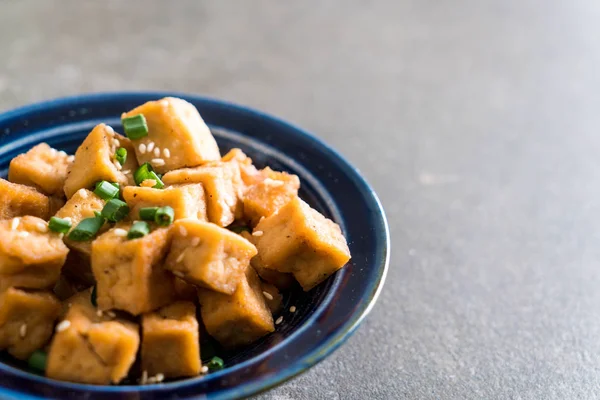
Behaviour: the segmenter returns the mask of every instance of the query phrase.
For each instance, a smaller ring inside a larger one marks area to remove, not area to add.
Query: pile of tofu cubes
[[[0,179],[0,347],[18,359],[26,360],[38,349],[47,352],[46,375],[54,379],[93,384],[116,384],[125,378],[160,377],[155,379],[189,377],[201,374],[199,317],[208,334],[228,349],[248,345],[275,330],[273,315],[281,311],[281,292],[298,283],[307,292],[349,262],[350,252],[339,226],[316,211],[298,197],[299,177],[267,168],[257,169],[243,152],[235,148],[222,157],[210,131],[193,105],[175,97],[144,103],[123,116],[144,115],[149,135],[135,140],[116,133],[112,127],[100,123],[88,135],[73,157],[42,143],[11,160],[8,180]],[[120,184],[120,196],[130,208],[128,216],[118,223],[105,222],[96,236],[88,241],[75,241],[48,228],[48,220],[53,216],[71,221],[72,227],[101,211],[106,202],[93,192],[96,183],[103,180]],[[140,208],[170,206],[174,211],[174,222],[168,226],[152,225],[148,235],[130,240],[124,234],[139,217]],[[134,174],[143,163],[150,163],[165,185],[161,188],[135,185]],[[126,148],[128,156],[123,165],[114,159],[117,148]],[[243,225],[247,230],[231,229]]]

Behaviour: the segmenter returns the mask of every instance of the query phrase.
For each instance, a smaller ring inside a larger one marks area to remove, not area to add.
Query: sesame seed
[[[113,163],[113,164],[117,170],[121,170],[122,168],[122,166],[116,159]]]
[[[120,143],[118,139],[114,138],[113,138],[111,142],[113,146],[118,148],[119,146],[120,148]]]
[[[275,322],[276,325],[278,325],[282,323],[283,321],[283,316],[280,316]]]
[[[121,172],[124,174],[129,174],[132,172],[129,170],[122,170]]]
[[[16,230],[18,227],[20,223],[20,218],[17,217],[12,219],[11,224],[10,226],[11,230]]]
[[[52,155],[56,155],[58,152],[56,149],[52,148],[51,147],[50,151]]]
[[[70,217],[66,217],[62,219],[64,219],[64,220],[70,223],[72,223],[72,218]]]
[[[259,230],[260,231],[256,231],[252,233],[252,236],[260,237],[261,236],[265,233],[264,232]]]
[[[23,231],[22,231],[17,234],[20,237],[24,238],[29,236],[29,232]]]
[[[164,99],[160,100],[160,102],[161,106],[166,107],[169,105],[168,101]]]
[[[201,373],[205,374],[208,373],[209,369],[208,366],[202,366],[201,371]]]
[[[194,247],[198,246],[200,242],[200,238],[196,237],[194,237],[191,242],[191,246]]]
[[[284,182],[271,179],[272,178],[266,178],[263,182],[264,184],[276,187],[281,186],[285,183]]]
[[[147,152],[152,152],[155,146],[155,143],[151,141],[147,144]]]
[[[269,300],[273,300],[273,296],[269,293],[265,291],[262,292],[265,298]]]
[[[181,235],[185,237],[186,235],[187,237],[187,230],[182,224],[179,228],[180,232]]]
[[[64,151],[59,151],[58,154],[59,155],[62,157],[67,157],[67,153]]]
[[[261,216],[260,220],[259,218],[259,223],[263,221],[265,218],[265,216]]]
[[[164,160],[159,158],[154,158],[156,159],[152,159],[151,162],[152,163],[158,166],[162,166],[165,165],[165,161]]]
[[[56,332],[61,332],[69,328],[71,324],[72,323],[68,320],[63,320],[63,321],[59,323],[56,327]]]
[[[128,232],[126,230],[119,228],[115,228],[113,232],[115,236],[122,237],[128,236],[127,235]]]
[[[44,233],[48,231],[48,227],[46,223],[44,222],[40,222],[36,224],[37,230],[43,233]]]
[[[27,332],[27,326],[26,324],[22,324],[20,327],[19,332],[21,338],[24,338],[26,336]]]
[[[178,263],[182,261],[185,255],[185,250],[177,257],[176,262]]]
[[[142,143],[141,143],[138,148],[138,149],[141,154],[145,154],[146,152],[146,144]]]
[[[184,278],[185,276],[182,272],[178,271],[173,271],[173,274],[176,276],[180,278]]]
[[[112,311],[106,311],[106,315],[110,318],[115,318],[116,316],[116,314]]]
[[[82,199],[86,199],[88,198],[88,194],[86,190],[82,188],[80,189],[79,189],[77,193],[78,193],[80,197],[84,198]]]
[[[96,314],[98,317],[102,317],[103,315],[103,311],[101,310],[97,310]]]
[[[296,306],[291,306],[289,309],[289,310],[291,313],[295,313],[296,311]]]
[[[160,157],[161,151],[160,153],[160,149],[161,148],[157,147],[154,149],[154,153],[155,157]]]
[[[163,381],[165,377],[164,374],[160,373],[158,373],[155,377],[157,383],[159,383]]]
[[[64,237],[64,233],[60,233],[59,236],[60,239],[62,240]]]
[[[170,158],[171,154],[170,155],[170,150],[168,148],[164,148],[163,150],[163,154],[165,158]]]
[[[110,126],[109,125],[105,125],[105,130],[108,134],[112,134],[114,133],[114,129]]]
[[[143,384],[146,384],[148,380],[148,374],[146,370],[145,369],[142,373],[141,382],[139,383]]]
[[[73,155],[69,155],[66,160],[68,162],[73,162],[75,158],[75,156]]]

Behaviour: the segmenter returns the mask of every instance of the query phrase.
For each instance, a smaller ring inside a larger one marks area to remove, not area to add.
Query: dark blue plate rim
[[[113,101],[117,98],[127,97],[138,98],[142,102],[150,98],[159,98],[167,96],[180,97],[198,103],[226,110],[244,118],[265,120],[290,134],[313,143],[324,155],[334,161],[336,165],[357,187],[365,203],[365,207],[373,211],[375,217],[370,226],[377,236],[377,248],[372,249],[377,258],[369,267],[377,269],[375,278],[370,281],[358,300],[355,309],[350,317],[334,329],[333,333],[274,374],[261,378],[242,382],[234,387],[218,389],[214,392],[197,393],[198,396],[223,399],[243,397],[267,390],[305,371],[324,359],[348,339],[373,307],[383,287],[389,266],[390,254],[390,237],[389,228],[381,202],[360,172],[335,150],[314,135],[288,122],[260,111],[226,101],[203,96],[174,92],[148,91],[135,91],[133,92],[105,92],[65,97],[24,106],[0,114],[0,125],[9,120],[14,121],[40,111],[88,102]],[[195,380],[178,381],[161,385],[135,386],[95,386],[56,381],[35,375],[0,363],[0,374],[4,375],[2,381],[11,376],[32,379],[40,383],[78,391],[87,391],[107,394],[135,393],[139,395],[150,392],[156,395],[166,394],[163,390],[170,390],[196,385]],[[212,379],[219,379],[230,373],[246,368],[259,361],[263,355],[259,355],[253,358],[225,370],[210,375]],[[0,386],[0,396],[26,398],[23,394]],[[318,310],[318,314],[329,313],[336,308],[336,303],[327,301],[324,309]],[[298,335],[310,326],[304,326],[291,336]],[[312,318],[304,325],[314,324],[316,318]],[[334,284],[333,290],[339,285]]]

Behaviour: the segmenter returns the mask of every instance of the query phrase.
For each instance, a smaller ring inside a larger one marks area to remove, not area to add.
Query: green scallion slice
[[[156,213],[159,208],[157,207],[145,207],[140,209],[139,214],[140,219],[147,221],[154,221]]]
[[[112,184],[104,180],[97,183],[95,188],[94,193],[104,200],[109,200],[114,198],[119,195],[119,189]]]
[[[138,221],[133,224],[128,233],[127,236],[128,239],[135,239],[140,238],[150,233],[150,228],[148,223],[144,221]]]
[[[124,131],[127,137],[133,140],[139,139],[148,135],[148,128],[147,123],[145,117],[141,114],[139,114],[134,116],[128,117],[122,119],[122,123]]]
[[[33,369],[40,371],[45,371],[46,366],[47,356],[46,352],[39,350],[37,350],[32,353],[27,362],[29,366]]]
[[[56,217],[51,217],[49,223],[48,222],[48,227],[51,231],[59,233],[67,233],[70,229],[72,225],[72,223],[68,220]]]
[[[152,166],[148,163],[144,163],[135,171],[134,175],[134,179],[135,183],[139,186],[144,180],[151,179],[156,181],[156,185],[152,188],[160,189],[164,188],[164,184],[157,174],[154,171]]]
[[[154,221],[160,226],[167,226],[169,225],[173,222],[174,218],[174,209],[169,206],[159,207],[155,214]]]
[[[121,220],[126,217],[129,212],[129,206],[124,201],[114,198],[107,202],[102,211],[102,216],[109,221],[114,222],[122,221]]]
[[[122,148],[117,149],[115,153],[115,159],[122,165],[124,165],[127,159],[127,151],[125,148],[121,147]]]
[[[207,366],[211,372],[223,369],[224,368],[224,364],[223,360],[219,357],[215,356],[207,363]]]
[[[116,182],[111,182],[111,186],[112,185],[118,189],[120,190],[120,184]]]
[[[96,216],[84,219],[69,233],[68,238],[74,241],[87,241],[92,239],[98,232],[104,224],[105,220],[96,210],[95,213]]]

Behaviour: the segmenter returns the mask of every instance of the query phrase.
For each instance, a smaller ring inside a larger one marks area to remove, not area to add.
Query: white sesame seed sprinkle
[[[110,318],[115,318],[116,316],[116,314],[112,311],[106,311],[106,315]]]
[[[185,255],[185,250],[180,253],[176,260],[177,264],[178,263],[182,261]]]
[[[159,158],[156,158],[151,160],[151,163],[157,165],[157,166],[161,166],[165,165],[165,161],[164,160]]]
[[[198,246],[200,243],[200,238],[196,237],[194,237],[191,242],[191,246],[194,247]]]
[[[75,160],[75,156],[73,155],[69,155],[66,160],[68,162],[73,162]]]
[[[121,228],[115,228],[113,232],[115,236],[122,237],[128,236],[127,235],[127,231]]]
[[[169,149],[168,148],[164,148],[163,150],[163,154],[165,158],[170,158],[171,154]]]
[[[102,317],[103,315],[103,311],[101,310],[97,310],[96,314],[98,317]]]
[[[56,327],[56,332],[61,332],[69,328],[71,324],[72,323],[68,320],[63,320],[63,321],[59,323]]]
[[[48,231],[48,227],[46,222],[40,222],[36,224],[38,231],[44,233]]]
[[[186,235],[187,237],[187,230],[182,224],[179,228],[180,232],[181,235],[185,237]]]
[[[62,219],[64,219],[64,220],[70,223],[72,223],[72,221],[71,217],[66,217]]]
[[[296,311],[296,306],[291,306],[289,309],[289,310],[291,313],[295,313]]]
[[[20,327],[19,332],[21,338],[24,338],[26,336],[27,332],[27,326],[26,324],[22,324]]]
[[[62,157],[67,157],[67,153],[64,151],[59,151],[58,154],[59,155]]]
[[[281,186],[285,183],[284,182],[271,179],[272,178],[267,178],[262,182],[266,185],[274,186],[275,187]]]
[[[148,380],[148,374],[146,370],[145,369],[142,373],[142,375],[140,383],[142,384],[146,384]]]
[[[273,300],[273,296],[268,292],[264,291],[262,292],[265,298],[269,300]]]
[[[280,316],[275,322],[276,325],[278,325],[282,323],[283,321],[283,316]]]
[[[155,143],[151,141],[147,144],[147,152],[152,152],[155,146]]]
[[[173,271],[173,274],[176,276],[180,278],[184,278],[185,276],[182,272],[178,271]]]
[[[208,366],[202,366],[201,371],[201,373],[205,374],[208,373],[209,369]]]
[[[20,231],[17,235],[20,237],[24,238],[29,236],[29,232],[24,231]]]
[[[129,170],[123,170],[121,171],[123,174],[127,174],[126,175],[131,173],[131,171]]]
[[[79,189],[77,193],[78,193],[80,197],[84,198],[82,199],[86,199],[88,198],[88,194],[86,190],[82,188],[80,189]]]
[[[164,374],[160,373],[158,373],[155,377],[157,383],[159,383],[163,381],[165,377]]]
[[[155,151],[153,152],[155,157],[160,157],[161,152],[159,147],[157,147],[153,150]]]
[[[263,221],[265,218],[265,216],[261,216],[260,220],[259,218],[259,223]]]
[[[122,166],[116,159],[113,163],[114,165],[117,170],[121,170],[122,168]]]
[[[260,237],[261,236],[265,233],[264,232],[259,230],[260,231],[256,231],[252,233],[252,236]]]
[[[138,148],[138,149],[140,153],[141,154],[145,154],[146,152],[146,144],[142,143],[141,143]]]
[[[10,226],[11,230],[16,230],[18,227],[20,223],[20,218],[17,217],[12,219],[11,224]]]
[[[105,125],[105,130],[108,134],[112,134],[114,133],[114,129],[110,126],[109,125]]]
[[[113,138],[111,142],[113,146],[117,148],[120,147],[120,143],[118,139],[114,138]]]

